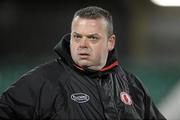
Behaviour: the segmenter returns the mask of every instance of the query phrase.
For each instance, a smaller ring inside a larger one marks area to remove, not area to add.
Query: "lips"
[[[87,53],[80,53],[78,54],[81,59],[85,59],[89,57],[91,55]]]

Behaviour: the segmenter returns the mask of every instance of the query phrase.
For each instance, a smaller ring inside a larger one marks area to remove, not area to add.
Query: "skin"
[[[84,68],[84,67],[90,69],[95,70],[99,70],[104,67],[107,61],[108,53],[114,48],[115,44],[115,35],[111,35],[110,38],[107,33],[107,23],[105,19],[104,18],[90,19],[85,18],[81,18],[77,16],[73,19],[71,28],[71,32],[70,49],[71,55],[74,62],[81,67]]]

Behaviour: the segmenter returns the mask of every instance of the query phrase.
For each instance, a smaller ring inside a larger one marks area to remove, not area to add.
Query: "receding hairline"
[[[101,16],[103,17],[91,18],[90,18],[77,16],[73,18],[72,23],[76,20],[78,19],[82,19],[93,20],[103,20],[106,24],[107,26],[108,24],[108,22],[105,17]]]
[[[73,24],[76,20],[80,19],[89,20],[101,20],[102,22],[102,24],[106,25],[104,26],[107,33],[107,37],[108,35],[108,22],[104,17],[94,18],[85,18],[87,17],[83,18],[85,17],[75,16],[77,17],[73,18],[71,25],[71,29],[72,29]]]

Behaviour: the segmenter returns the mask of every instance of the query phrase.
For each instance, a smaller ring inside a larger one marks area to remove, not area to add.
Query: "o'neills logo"
[[[120,95],[121,100],[124,104],[128,105],[132,105],[132,101],[131,98],[128,93],[124,92],[121,92]]]
[[[71,99],[79,103],[84,103],[88,101],[89,101],[90,98],[87,94],[83,93],[75,93],[71,95]]]

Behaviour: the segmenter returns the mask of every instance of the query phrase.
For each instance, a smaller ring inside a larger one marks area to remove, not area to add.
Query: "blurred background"
[[[14,1],[6,0],[0,2],[0,94],[7,89],[9,85],[16,81],[20,76],[36,66],[54,59],[58,56],[54,53],[53,48],[58,42],[63,35],[70,32],[71,21],[75,11],[82,7],[85,7],[91,5],[95,5],[100,6],[108,10],[112,13],[114,21],[114,31],[117,37],[117,44],[116,44],[120,61],[122,66],[139,77],[143,82],[150,92],[153,100],[163,114],[169,119],[178,119],[180,112],[180,13],[180,7],[176,6],[175,7],[169,6],[160,6],[155,4],[149,0],[116,0],[112,1],[96,0],[61,0],[57,1],[53,0],[45,2],[39,1]]]

